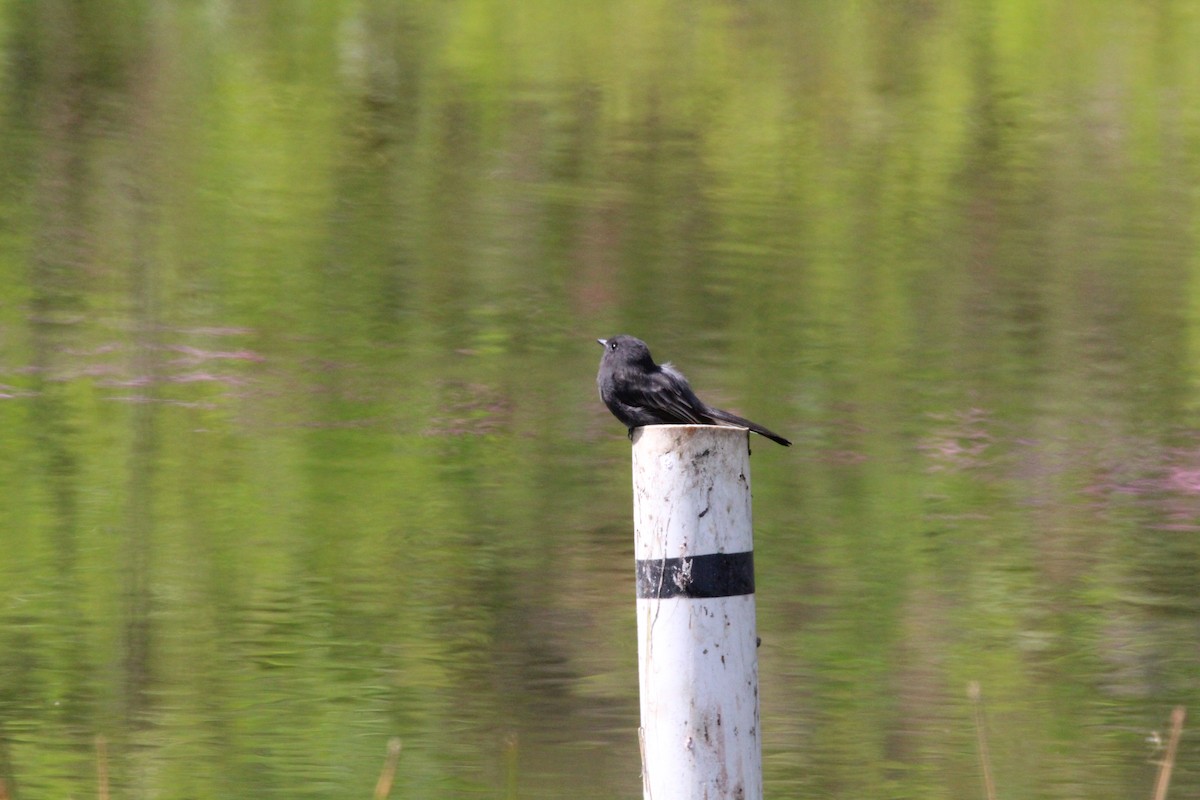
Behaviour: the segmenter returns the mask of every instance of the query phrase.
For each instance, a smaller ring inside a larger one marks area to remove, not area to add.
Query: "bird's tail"
[[[720,409],[709,407],[708,411],[710,416],[716,421],[748,429],[784,446],[791,446],[791,441],[760,425],[744,418]]]

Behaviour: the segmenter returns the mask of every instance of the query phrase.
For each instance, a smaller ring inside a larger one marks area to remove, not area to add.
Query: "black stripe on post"
[[[753,551],[735,553],[721,553],[677,558],[637,560],[636,565],[638,599],[663,599],[677,597],[700,598],[713,598],[754,594]]]

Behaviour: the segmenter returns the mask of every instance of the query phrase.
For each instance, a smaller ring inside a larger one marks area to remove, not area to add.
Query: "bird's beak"
[[[607,344],[607,340],[605,339],[597,339],[597,342],[602,346],[606,346]]]

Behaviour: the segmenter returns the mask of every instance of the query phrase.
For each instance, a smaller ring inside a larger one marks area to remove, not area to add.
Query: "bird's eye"
[[[613,341],[609,343],[609,348],[614,351],[619,348],[618,347],[618,342],[614,341]]]

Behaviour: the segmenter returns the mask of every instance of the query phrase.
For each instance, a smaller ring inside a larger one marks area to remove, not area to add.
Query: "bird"
[[[784,446],[791,446],[790,441],[763,426],[731,413],[708,405],[699,399],[682,373],[669,363],[656,364],[645,342],[628,334],[597,340],[604,349],[597,376],[597,384],[601,399],[617,419],[627,426],[630,439],[636,428],[648,425],[674,424],[729,425],[745,428]]]

